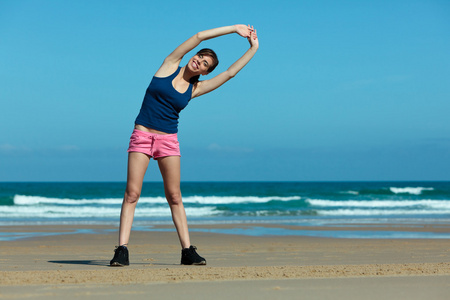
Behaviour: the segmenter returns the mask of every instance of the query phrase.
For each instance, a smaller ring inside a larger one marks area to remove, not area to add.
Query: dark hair
[[[216,54],[213,50],[208,48],[204,48],[197,52],[196,55],[202,55],[209,56],[211,57],[213,61],[212,65],[208,68],[208,73],[212,72],[217,66],[220,63]]]
[[[208,71],[208,73],[212,72],[217,66],[219,63],[218,57],[217,56],[215,52],[211,49],[207,48],[203,48],[196,53],[196,55],[202,55],[211,57],[213,61],[211,65],[209,67],[207,71]],[[193,83],[197,82],[198,81],[200,76],[195,76],[191,78],[190,82]]]

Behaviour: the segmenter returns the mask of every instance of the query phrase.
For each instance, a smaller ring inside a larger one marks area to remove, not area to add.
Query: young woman
[[[136,205],[140,196],[145,173],[151,158],[157,160],[164,184],[165,195],[170,207],[173,221],[176,228],[182,249],[181,264],[192,265],[206,265],[206,260],[197,254],[196,249],[190,242],[186,215],[182,200],[180,188],[180,152],[177,137],[179,112],[185,107],[191,99],[210,92],[217,88],[235,76],[253,57],[259,46],[256,30],[250,25],[235,25],[206,30],[196,34],[177,47],[165,60],[154,76],[148,88],[139,114],[135,122],[135,128],[130,139],[128,162],[127,184],[120,217],[119,244],[110,263],[111,267],[129,265],[129,256],[127,246],[129,239]],[[185,66],[181,67],[180,63],[183,57],[203,41],[232,33],[236,33],[249,41],[250,47],[243,55],[224,72],[209,80],[199,81],[199,76],[209,74],[219,63],[216,54],[211,49],[202,49],[193,56]]]

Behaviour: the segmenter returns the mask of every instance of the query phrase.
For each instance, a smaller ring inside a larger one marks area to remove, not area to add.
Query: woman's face
[[[205,75],[209,73],[208,71],[209,67],[213,64],[213,60],[210,56],[201,54],[197,54],[191,58],[188,65],[191,71],[198,74]]]

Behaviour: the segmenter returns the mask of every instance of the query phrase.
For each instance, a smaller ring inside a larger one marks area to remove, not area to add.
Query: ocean
[[[189,224],[256,224],[248,229],[215,229],[215,232],[254,235],[288,235],[321,236],[344,238],[450,238],[450,218],[450,182],[182,182],[181,187]],[[18,237],[3,231],[1,226],[22,225],[57,225],[72,224],[95,225],[118,225],[122,199],[126,184],[122,182],[113,182],[33,183],[0,183],[0,232],[0,240],[10,240]],[[154,225],[172,224],[169,208],[165,199],[162,182],[146,182],[143,186],[142,194],[136,209],[134,227],[151,231]],[[405,226],[424,225],[434,227],[442,226],[444,232],[431,232],[381,231],[335,230],[341,226],[351,227],[366,226],[381,227],[394,224]],[[333,228],[333,230],[295,230],[285,228],[290,225],[311,227],[322,226]],[[282,229],[274,225],[286,225]]]

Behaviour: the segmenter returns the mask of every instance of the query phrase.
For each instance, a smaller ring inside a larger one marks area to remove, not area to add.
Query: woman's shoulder
[[[163,78],[168,77],[175,74],[176,73],[178,73],[181,67],[177,64],[171,63],[164,61],[160,68],[157,71],[154,76],[157,77]]]

